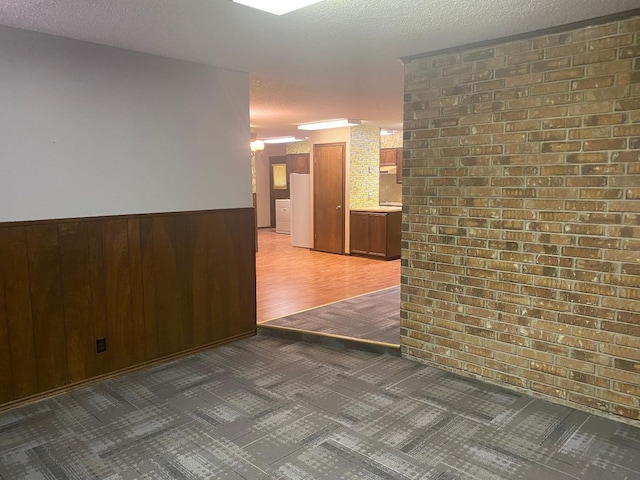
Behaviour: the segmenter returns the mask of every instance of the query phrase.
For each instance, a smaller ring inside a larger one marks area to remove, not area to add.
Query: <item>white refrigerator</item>
[[[290,176],[290,205],[291,217],[290,221],[291,239],[291,244],[298,247],[313,248],[312,236],[311,213],[311,198],[310,175],[292,173]]]

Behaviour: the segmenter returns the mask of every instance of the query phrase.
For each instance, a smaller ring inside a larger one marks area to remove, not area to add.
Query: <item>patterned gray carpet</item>
[[[0,414],[0,477],[4,480],[75,479],[236,479],[308,480],[312,479],[551,480],[636,480],[640,478],[640,429],[459,377],[401,358],[358,351],[342,350],[266,337],[256,337],[117,378],[83,389]]]
[[[285,327],[321,333],[399,345],[400,341],[400,285],[352,298],[266,322],[259,325],[269,327]]]

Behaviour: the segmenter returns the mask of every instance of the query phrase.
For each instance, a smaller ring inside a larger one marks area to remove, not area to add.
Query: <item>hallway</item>
[[[400,285],[400,260],[386,261],[354,256],[329,254],[291,246],[289,235],[276,234],[273,229],[259,229],[258,234],[258,251],[256,257],[257,283],[257,322],[261,323],[338,301],[395,286]]]

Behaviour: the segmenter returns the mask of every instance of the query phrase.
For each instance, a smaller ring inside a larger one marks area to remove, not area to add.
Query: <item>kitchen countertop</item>
[[[380,206],[355,208],[351,208],[351,211],[374,212],[398,212],[402,211],[402,207],[398,206],[386,206],[382,205]]]

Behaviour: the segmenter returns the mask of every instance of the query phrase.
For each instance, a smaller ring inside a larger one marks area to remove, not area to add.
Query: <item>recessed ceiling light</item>
[[[303,130],[315,130],[335,128],[352,126],[356,126],[361,124],[361,120],[345,119],[339,119],[341,120],[336,120],[304,124],[298,125],[298,129]]]
[[[262,140],[266,144],[273,144],[290,143],[303,141],[303,139],[301,138],[297,138],[292,136],[289,136],[285,137],[277,137],[265,139]]]
[[[308,6],[317,3],[323,0],[232,0],[237,3],[264,11],[277,15],[282,15]]]

